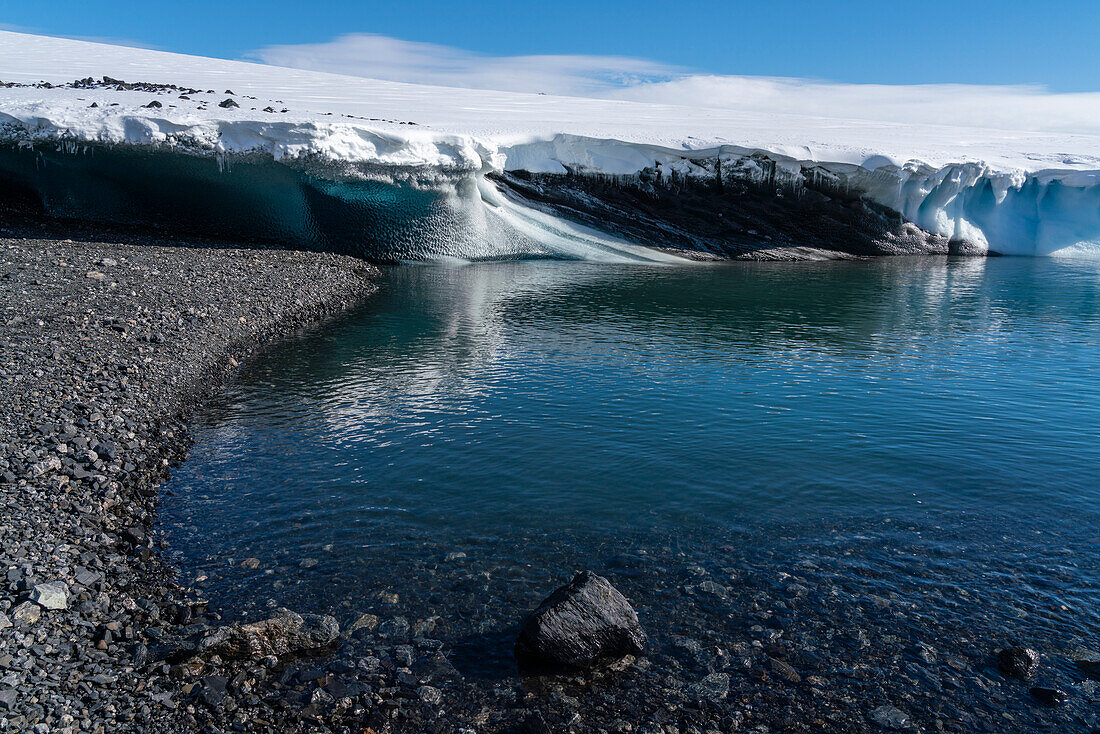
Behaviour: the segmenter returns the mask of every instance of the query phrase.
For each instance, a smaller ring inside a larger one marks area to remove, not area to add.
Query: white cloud
[[[693,75],[669,81],[637,85],[626,89],[609,91],[607,96],[638,101],[692,106],[713,107],[848,119],[868,119],[877,121],[972,126],[997,129],[1048,132],[1100,133],[1100,93],[1053,94],[1039,86],[1007,86],[944,84],[912,85],[848,84],[786,78]]]
[[[7,31],[32,35],[46,36],[111,45],[152,50],[164,50],[162,47],[131,39],[102,36],[78,35],[68,35],[48,33],[43,29],[4,23],[0,23],[0,31]]]
[[[270,46],[251,53],[247,57],[275,65],[395,81],[444,86],[575,96],[599,96],[609,90],[650,82],[665,81],[683,76],[685,70],[657,62],[627,57],[574,55],[545,55],[494,57],[436,44],[405,41],[372,34],[349,34],[326,43]]]
[[[436,44],[405,41],[378,35],[350,34],[319,44],[268,46],[247,56],[274,65],[419,84],[631,100],[656,103],[835,118],[970,126],[1046,132],[1100,133],[1100,93],[1053,94],[1041,87],[944,84],[910,85],[852,84],[793,78],[706,75],[654,61],[630,57],[586,55],[542,55],[494,57]]]

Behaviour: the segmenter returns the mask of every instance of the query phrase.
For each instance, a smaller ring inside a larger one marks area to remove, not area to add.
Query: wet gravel
[[[356,259],[327,254],[264,250],[140,246],[103,242],[0,237],[0,560],[3,576],[0,597],[0,731],[67,732],[192,731],[197,722],[185,712],[180,681],[170,676],[170,666],[157,657],[163,643],[205,608],[201,599],[175,584],[149,531],[158,505],[156,485],[188,448],[187,416],[229,376],[256,345],[350,307],[371,292],[374,268]]]

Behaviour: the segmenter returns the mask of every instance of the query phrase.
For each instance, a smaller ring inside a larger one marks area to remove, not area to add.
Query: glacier
[[[662,262],[683,258],[795,258],[924,253],[1035,255],[1100,255],[1100,136],[825,118],[730,108],[691,108],[636,102],[569,98],[405,84],[0,31],[0,195],[54,216],[127,222],[351,252],[377,260],[541,257]]]

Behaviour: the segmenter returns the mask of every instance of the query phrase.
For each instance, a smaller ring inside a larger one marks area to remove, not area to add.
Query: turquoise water
[[[972,700],[1001,696],[1028,727],[1082,723],[1091,705],[1069,658],[1100,634],[1100,471],[1100,263],[1055,260],[902,258],[864,262],[741,264],[653,267],[540,262],[398,267],[385,272],[379,293],[360,312],[264,352],[199,423],[191,458],[173,474],[160,517],[185,579],[197,579],[230,615],[248,616],[276,604],[349,616],[362,610],[417,619],[439,615],[439,635],[472,678],[510,679],[510,637],[523,614],[579,567],[606,574],[632,599],[653,633],[655,670],[689,679],[710,669],[678,646],[685,635],[728,647],[754,639],[753,626],[775,626],[819,657],[867,661],[885,678],[904,679],[908,670],[890,648],[926,642],[966,660],[948,698],[955,711],[943,714],[943,690],[910,684],[909,713],[928,726],[935,716],[964,722],[970,730],[997,730],[973,712]],[[1049,679],[1076,692],[1061,712],[1040,712],[1005,686],[989,660],[997,646],[1021,641],[1043,649]],[[839,687],[847,694],[896,701],[863,681]],[[871,630],[869,644],[839,641],[856,629]],[[699,592],[701,580],[715,581],[725,592]]]

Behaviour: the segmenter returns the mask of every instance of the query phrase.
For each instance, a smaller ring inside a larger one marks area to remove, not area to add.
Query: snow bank
[[[826,118],[724,108],[702,108],[411,85],[0,31],[0,80],[7,83],[61,85],[87,77],[169,84],[199,91],[23,86],[0,88],[0,127],[7,139],[172,147],[214,155],[257,153],[297,165],[326,161],[322,175],[417,180],[481,176],[494,171],[579,172],[629,176],[657,167],[687,175],[713,175],[704,161],[714,159],[745,173],[762,154],[770,158],[769,177],[778,171],[788,186],[825,179],[895,210],[928,231],[1006,253],[1039,254],[1100,249],[1100,136]],[[229,98],[239,106],[220,107]]]

